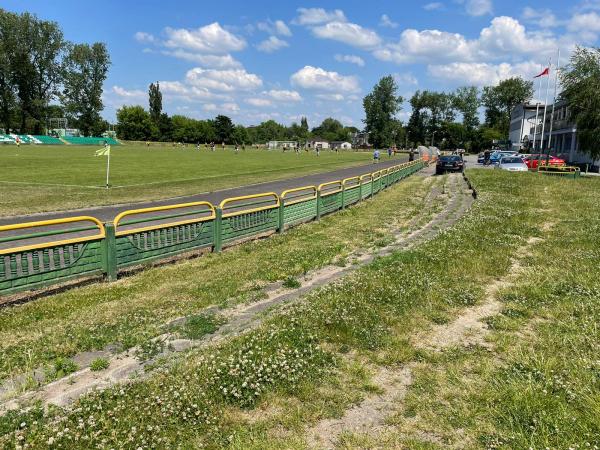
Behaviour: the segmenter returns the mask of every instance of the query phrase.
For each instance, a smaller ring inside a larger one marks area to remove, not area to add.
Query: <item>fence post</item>
[[[118,273],[117,260],[117,253],[115,232],[115,228],[112,222],[105,223],[105,231],[106,235],[104,241],[104,270],[108,281],[116,281]]]
[[[215,210],[215,215],[214,236],[214,240],[213,238],[214,246],[213,251],[217,253],[221,252],[222,248],[222,210],[219,206]]]
[[[279,214],[278,233],[280,234],[284,232],[284,225],[285,227],[284,218],[284,199],[280,197]]]
[[[317,205],[316,216],[316,220],[319,221],[321,216],[321,191],[319,190],[317,190]]]
[[[374,194],[374,178],[372,174],[371,177],[371,187],[370,198],[373,198]]]
[[[341,208],[342,210],[345,209],[345,186],[342,182],[341,200]]]
[[[359,179],[359,200],[358,200],[359,202],[362,201],[362,182],[360,176]]]

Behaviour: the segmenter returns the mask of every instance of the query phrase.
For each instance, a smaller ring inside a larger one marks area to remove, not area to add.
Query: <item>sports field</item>
[[[96,146],[35,147],[31,146],[0,146],[0,217],[14,215],[156,199],[192,194],[232,187],[323,172],[366,163],[371,156],[367,153],[322,151],[318,158],[314,152],[296,154],[292,152],[257,150],[245,150],[235,154],[232,148],[220,149],[212,152],[203,148],[199,151],[192,147],[162,148],[128,145],[112,148],[110,159],[110,189],[105,189],[106,156],[95,156]]]

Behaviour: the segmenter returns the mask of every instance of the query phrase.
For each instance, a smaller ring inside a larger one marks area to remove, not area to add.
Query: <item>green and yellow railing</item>
[[[204,201],[148,208],[127,210],[117,215],[112,222],[103,223],[94,217],[82,216],[0,226],[0,295],[4,295],[58,285],[74,280],[93,277],[102,277],[114,281],[122,270],[196,251],[209,251],[220,252],[224,247],[278,232],[305,222],[315,220],[364,200],[426,166],[427,162],[421,159],[356,177],[333,181],[314,186],[305,186],[287,190],[279,194],[271,192],[225,199],[217,206]]]

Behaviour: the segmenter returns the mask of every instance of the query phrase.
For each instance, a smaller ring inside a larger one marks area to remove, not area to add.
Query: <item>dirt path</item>
[[[351,408],[339,419],[324,419],[307,431],[306,440],[309,448],[335,448],[336,444],[343,433],[365,434],[374,436],[385,430],[385,421],[402,403],[413,381],[413,372],[417,363],[410,363],[398,368],[379,367],[371,382],[380,389],[380,393],[366,398],[363,402]],[[436,326],[427,332],[417,334],[410,340],[415,347],[431,351],[440,352],[452,347],[478,345],[488,347],[486,340],[489,330],[483,319],[498,314],[501,309],[501,304],[496,297],[500,290],[511,285],[523,271],[521,260],[530,254],[531,247],[542,240],[531,236],[523,246],[516,251],[507,275],[503,278],[494,280],[487,286],[483,302],[473,307],[465,309],[452,323]],[[546,230],[551,228],[553,224],[546,224],[542,227]]]
[[[39,390],[18,395],[19,385],[8,387],[3,394],[5,401],[0,404],[0,415],[7,411],[24,407],[34,401],[40,401],[45,405],[66,406],[82,395],[92,390],[105,388],[117,383],[127,382],[133,376],[149,376],[144,371],[145,366],[154,362],[157,357],[173,356],[191,348],[209,347],[233,336],[247,332],[257,327],[270,309],[298,300],[314,290],[350,274],[379,256],[384,256],[400,249],[406,249],[432,238],[443,229],[448,228],[467,211],[473,200],[462,177],[457,174],[447,177],[446,185],[439,189],[434,187],[427,197],[429,201],[442,197],[445,203],[445,207],[419,228],[416,224],[423,220],[427,220],[427,216],[418,215],[409,223],[408,230],[395,233],[395,242],[386,247],[370,251],[356,257],[356,263],[346,267],[331,265],[308,273],[301,286],[295,289],[286,289],[279,283],[275,283],[265,288],[266,298],[250,304],[236,306],[223,312],[223,317],[228,321],[212,334],[198,340],[184,339],[168,334],[157,337],[156,341],[163,341],[165,350],[152,360],[142,361],[135,357],[137,348],[109,357],[110,365],[108,369],[98,372],[93,372],[87,367],[68,376],[43,386]],[[382,409],[376,400],[370,410]],[[403,383],[390,383],[390,386],[401,386]],[[391,379],[396,379],[398,374],[390,374]],[[382,373],[382,381],[388,378]],[[77,355],[82,359],[86,355]],[[181,318],[176,321],[186,320]]]

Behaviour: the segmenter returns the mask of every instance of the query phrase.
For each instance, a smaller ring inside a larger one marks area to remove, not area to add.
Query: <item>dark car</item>
[[[460,156],[456,155],[445,155],[439,157],[436,164],[436,175],[442,174],[446,172],[460,172],[464,171],[464,162]]]

